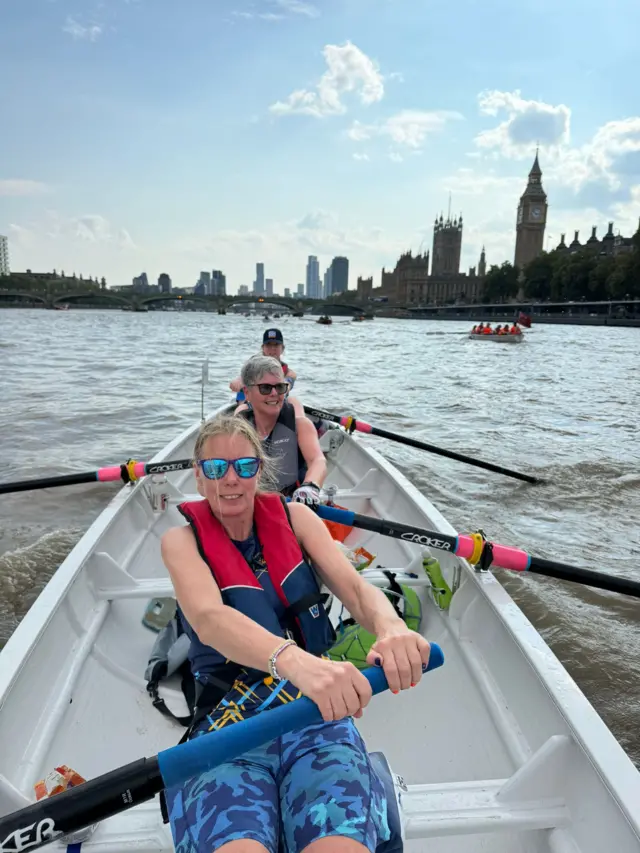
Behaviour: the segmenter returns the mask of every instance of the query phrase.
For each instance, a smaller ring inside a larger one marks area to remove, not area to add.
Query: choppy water
[[[536,326],[519,347],[468,341],[466,323],[384,320],[356,324],[339,317],[327,328],[307,318],[278,320],[287,344],[286,359],[300,376],[295,392],[305,402],[346,413],[447,448],[540,476],[548,485],[533,486],[376,438],[369,439],[417,485],[461,532],[482,527],[489,537],[544,557],[640,578],[640,329]],[[211,363],[207,410],[228,399],[228,380],[238,374],[242,360],[257,351],[265,324],[262,319],[204,314],[0,310],[0,480],[90,470],[131,458],[146,459],[200,416],[200,364],[207,355]],[[636,763],[640,765],[640,601],[532,575],[523,577],[500,571],[499,578],[558,655]],[[94,484],[0,496],[0,645],[5,642],[62,559],[119,486]]]

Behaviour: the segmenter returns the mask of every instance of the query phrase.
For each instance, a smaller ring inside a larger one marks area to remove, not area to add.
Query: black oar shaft
[[[62,475],[44,478],[37,478],[9,483],[0,484],[0,494],[4,494],[18,492],[87,483],[96,482],[96,472],[87,472],[79,474]]]
[[[157,756],[138,760],[52,797],[43,799],[15,813],[0,819],[0,851],[10,851],[33,850],[43,846],[59,836],[78,831],[136,805],[151,799],[163,788],[163,781],[159,770]]]
[[[377,427],[371,427],[371,434],[426,451],[470,465],[534,484],[539,482],[538,478],[505,468],[505,467],[471,457],[456,452],[441,448],[419,440],[386,431]]]
[[[538,478],[508,469],[504,467],[468,456],[441,448],[433,445],[407,436],[403,436],[359,421],[354,419],[351,428],[370,434],[461,462],[526,482],[536,484],[542,481]],[[304,406],[305,413],[313,417],[320,418],[344,426],[347,419],[341,416],[308,406]]]
[[[532,557],[528,571],[571,582],[578,582],[588,586],[640,598],[640,582],[627,578],[617,576],[534,557]]]
[[[459,538],[413,526],[351,512],[338,510],[332,520],[393,538],[455,554]],[[634,580],[532,556],[527,571],[596,588],[640,598],[640,581]],[[497,568],[503,568],[496,561],[493,565]],[[323,516],[322,507],[318,513]],[[340,519],[343,511],[344,518]]]
[[[170,473],[192,467],[193,462],[191,459],[153,463],[128,463],[76,474],[53,476],[6,483],[0,483],[0,495],[3,494],[97,482],[115,482],[119,481],[126,483],[140,477],[160,473]],[[135,468],[131,476],[128,470],[130,464]]]

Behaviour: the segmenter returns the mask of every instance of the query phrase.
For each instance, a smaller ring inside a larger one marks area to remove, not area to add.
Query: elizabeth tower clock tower
[[[544,234],[548,209],[547,198],[542,186],[542,175],[537,152],[535,160],[530,172],[527,186],[519,202],[517,217],[515,258],[515,265],[521,270],[542,252],[544,243]]]

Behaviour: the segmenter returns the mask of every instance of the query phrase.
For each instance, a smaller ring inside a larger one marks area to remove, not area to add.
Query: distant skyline
[[[349,257],[351,288],[361,274],[379,280],[381,267],[393,267],[401,251],[431,248],[433,220],[452,203],[452,214],[464,214],[461,270],[476,265],[484,243],[488,265],[513,260],[517,206],[538,143],[549,207],[545,249],[579,229],[584,240],[596,224],[601,237],[611,220],[624,235],[635,232],[640,214],[640,104],[637,93],[637,34],[640,30],[640,8],[635,0],[618,0],[610,11],[593,0],[524,0],[520,4],[494,0],[489,8],[472,0],[437,5],[421,0],[182,0],[24,0],[3,5],[0,32],[0,74],[4,80],[2,158],[0,162],[0,233],[9,237],[12,270],[62,270],[107,278],[110,285],[123,285],[144,269],[152,282],[168,271],[175,286],[194,286],[200,269],[223,269],[229,294],[254,281],[256,262],[263,261],[277,291],[295,290],[311,254],[324,271],[335,255]]]

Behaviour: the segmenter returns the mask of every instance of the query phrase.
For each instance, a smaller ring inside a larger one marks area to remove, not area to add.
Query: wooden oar
[[[304,410],[307,415],[323,419],[340,425],[349,430],[354,430],[388,439],[412,447],[439,455],[523,481],[536,484],[544,483],[541,479],[505,468],[501,466],[451,451],[405,436],[400,435],[371,425],[365,422],[357,420],[350,416],[340,416],[304,405]]]
[[[304,697],[288,704],[163,751],[151,758],[140,759],[52,797],[41,800],[0,819],[0,851],[17,851],[37,849],[66,834],[76,832],[151,799],[163,789],[180,784],[186,780],[278,737],[286,732],[322,721],[320,711],[313,701]],[[388,688],[383,669],[371,668],[362,671],[376,695]],[[432,642],[427,672],[439,667],[445,662],[441,647]]]
[[[330,506],[319,505],[317,509],[318,515],[326,520],[375,532],[385,536],[449,552],[466,559],[475,564],[479,562],[483,569],[492,566],[522,572],[527,571],[618,593],[640,598],[640,582],[533,556],[519,549],[482,540],[477,534],[453,536],[387,520],[375,518]]]
[[[75,474],[56,476],[4,483],[0,484],[0,494],[5,494],[32,490],[66,486],[94,482],[110,482],[120,480],[124,483],[132,482],[145,476],[158,473],[168,473],[193,467],[193,459],[185,459],[165,462],[151,463],[138,462],[131,460],[125,464],[105,467],[92,471]]]

